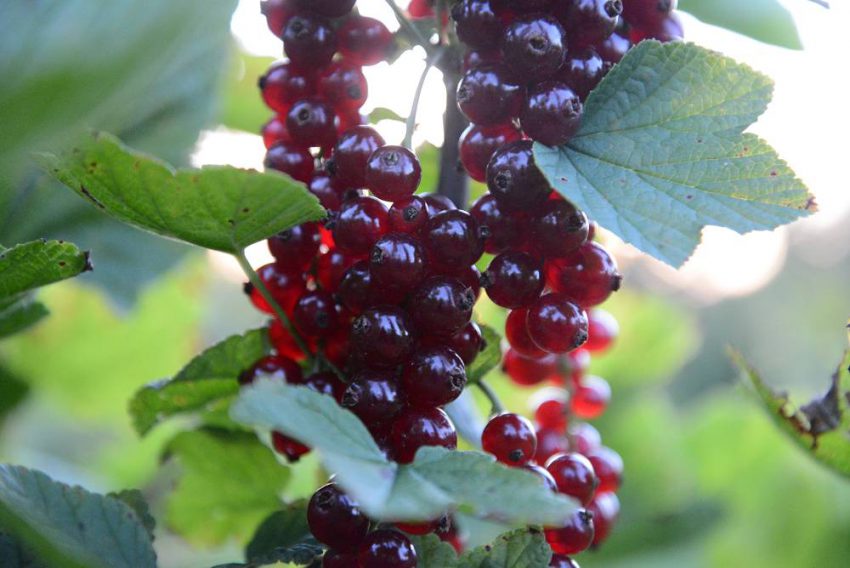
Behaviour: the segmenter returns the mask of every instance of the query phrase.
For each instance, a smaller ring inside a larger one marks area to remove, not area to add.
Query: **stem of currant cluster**
[[[495,415],[503,413],[505,409],[499,398],[489,385],[482,380],[479,380],[474,383],[488,399],[491,405],[491,414]]]
[[[428,58],[424,69],[419,79],[411,105],[411,109],[406,121],[406,125],[405,136],[402,145],[413,150],[412,139],[415,130],[416,122],[416,117],[418,113],[418,109],[425,81],[431,69],[438,64],[445,51],[441,49]]]
[[[467,126],[468,122],[458,107],[456,93],[459,74],[443,68],[446,93],[446,109],[444,117],[444,141],[440,151],[440,173],[437,193],[448,197],[458,208],[466,208],[469,197],[469,180],[460,163],[458,140]]]
[[[272,309],[282,324],[291,335],[299,348],[307,357],[309,363],[312,363],[311,352],[307,344],[298,333],[288,316],[275,299],[251,265],[247,259],[244,250],[240,250],[234,255],[243,271],[246,275],[251,283]]]
[[[386,2],[393,12],[400,25],[408,31],[426,51],[429,51],[432,45],[428,39],[423,34],[406,16],[396,3],[395,0],[386,0]]]

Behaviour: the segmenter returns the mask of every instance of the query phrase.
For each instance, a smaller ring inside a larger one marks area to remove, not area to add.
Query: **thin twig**
[[[413,150],[412,139],[415,128],[418,109],[425,81],[430,70],[439,62],[446,50],[441,49],[428,58],[424,69],[419,79],[412,102],[411,109],[406,121],[406,125],[405,134],[402,145]]]
[[[503,413],[505,409],[499,398],[489,385],[482,380],[479,380],[474,383],[488,399],[491,405],[491,414],[495,415]]]
[[[432,45],[431,43],[413,23],[409,20],[395,2],[395,0],[386,0],[386,2],[392,10],[401,26],[407,29],[416,39],[423,48],[430,52]]]

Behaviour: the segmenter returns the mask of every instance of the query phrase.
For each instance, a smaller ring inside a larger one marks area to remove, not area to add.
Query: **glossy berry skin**
[[[519,308],[510,311],[507,318],[505,326],[505,336],[509,344],[513,350],[526,357],[541,357],[546,356],[547,352],[538,347],[532,340],[528,333],[526,322],[527,314],[527,309],[523,308]]]
[[[305,147],[327,147],[332,145],[336,140],[335,114],[333,110],[328,104],[317,98],[307,98],[294,103],[287,114],[286,123],[287,129],[295,143]]]
[[[557,492],[557,487],[555,481],[545,468],[535,463],[530,463],[520,467],[523,469],[532,473],[539,477],[542,484],[553,493]]]
[[[593,467],[599,480],[598,493],[611,492],[618,490],[622,483],[624,464],[620,455],[616,451],[604,446],[602,446],[590,452],[587,456]]]
[[[567,452],[569,449],[569,443],[563,432],[546,428],[538,428],[536,434],[538,442],[535,460],[539,463],[544,463],[553,456],[558,454]]]
[[[301,12],[288,20],[283,30],[281,37],[284,42],[284,51],[294,64],[305,69],[314,69],[324,67],[330,63],[337,48],[336,36],[332,26],[328,20],[320,16],[307,12]]]
[[[298,300],[293,313],[293,321],[297,330],[303,335],[314,338],[325,337],[334,331],[339,321],[339,315],[333,300],[329,293],[317,290],[307,292]]]
[[[598,308],[591,310],[588,314],[589,327],[588,325],[589,338],[584,348],[593,353],[603,352],[610,348],[612,344],[619,335],[619,325],[615,317],[607,311]]]
[[[297,361],[303,361],[306,355],[301,349],[293,337],[284,325],[275,317],[269,327],[269,335],[270,341],[279,355],[285,356]],[[308,338],[308,348],[311,348],[310,342]]]
[[[349,267],[344,274],[336,290],[336,298],[345,309],[357,314],[372,306],[376,303],[376,294],[373,290],[372,279],[368,261],[361,260]]]
[[[571,47],[583,47],[595,44],[604,40],[613,33],[619,22],[619,17],[623,10],[623,2],[619,0],[568,0],[560,5],[557,15],[564,27]]]
[[[515,383],[522,386],[532,386],[540,383],[553,376],[557,371],[557,357],[552,354],[548,354],[542,357],[536,358],[525,357],[512,349],[508,349],[503,358],[503,370],[511,379]]]
[[[569,408],[568,403],[569,396],[567,391],[554,387],[540,390],[536,395],[541,395],[534,409],[534,417],[535,421],[540,427],[565,433],[568,422],[567,412]]]
[[[301,10],[308,11],[312,11],[323,16],[330,18],[339,18],[351,12],[356,0],[295,0],[296,6]]]
[[[318,393],[333,397],[339,403],[342,399],[346,386],[333,372],[328,371],[326,372],[319,372],[313,373],[304,379],[303,385]]]
[[[341,134],[334,148],[332,157],[328,163],[328,170],[334,180],[342,186],[354,188],[360,188],[365,187],[365,168],[369,158],[374,151],[385,144],[383,138],[371,127],[362,125],[353,127]]]
[[[394,233],[416,234],[419,230],[423,228],[429,219],[428,204],[422,197],[415,195],[406,199],[395,201],[388,211],[389,228],[389,232]]]
[[[363,370],[354,376],[343,395],[341,405],[354,413],[365,423],[381,423],[392,419],[402,408],[403,401],[398,386],[398,381],[395,372],[386,370]]]
[[[278,266],[284,270],[302,270],[310,264],[318,252],[321,241],[318,223],[305,223],[281,232],[274,236],[269,238],[267,242],[269,251],[275,259]]]
[[[555,480],[560,493],[573,497],[584,506],[588,506],[594,495],[599,482],[594,472],[592,464],[585,456],[577,453],[568,453],[554,456],[547,461],[546,468]]]
[[[631,42],[628,37],[617,32],[615,32],[608,38],[594,47],[605,63],[612,64],[618,63],[625,55],[632,46]]]
[[[501,39],[503,28],[502,20],[496,15],[489,0],[461,0],[452,7],[451,14],[458,37],[463,43],[475,49],[489,50],[497,48]]]
[[[549,568],[580,568],[579,564],[573,559],[565,555],[553,554],[549,564]]]
[[[492,254],[497,254],[509,249],[519,249],[523,247],[529,228],[526,215],[509,213],[501,209],[496,197],[488,193],[476,200],[469,213],[476,219],[480,227],[484,228],[486,236],[485,243],[485,252]]]
[[[369,534],[360,547],[358,553],[358,568],[417,568],[417,556],[414,546],[404,534],[397,531],[385,529],[379,529]]]
[[[536,436],[533,425],[525,418],[513,413],[505,413],[496,416],[489,420],[482,433],[482,447],[484,451],[493,454],[498,461],[513,467],[527,464],[535,455],[537,444]]]
[[[316,279],[319,285],[324,291],[333,292],[337,288],[345,273],[357,260],[357,258],[345,254],[334,248],[323,254],[319,257],[316,263]]]
[[[425,251],[417,239],[402,233],[391,233],[379,239],[373,247],[370,254],[370,270],[372,277],[378,286],[392,289],[401,293],[405,294],[413,289],[422,282],[426,275]]]
[[[427,203],[429,216],[433,216],[441,212],[457,209],[454,203],[447,197],[438,193],[425,192],[418,195]]]
[[[420,536],[435,532],[441,535],[451,531],[454,527],[452,526],[451,519],[447,514],[431,521],[412,523],[404,523],[398,522],[394,523],[397,528],[408,534]]]
[[[317,94],[337,110],[355,110],[360,108],[366,101],[368,94],[368,84],[360,68],[356,66],[343,61],[333,63],[322,72],[317,81]]]
[[[563,259],[555,260],[547,264],[547,283],[555,291],[565,295],[585,309],[602,303],[615,291],[619,290],[622,280],[615,261],[602,246],[594,242],[588,242]]]
[[[566,84],[584,101],[592,90],[596,87],[605,75],[608,69],[602,57],[591,47],[574,49],[571,47],[567,54],[566,62],[557,75],[557,79]]]
[[[262,134],[265,147],[268,149],[278,142],[291,143],[292,139],[285,125],[285,114],[283,120],[278,115],[269,120],[262,128],[261,134]]]
[[[469,70],[482,65],[491,64],[497,64],[501,62],[501,53],[497,50],[488,51],[480,50],[470,50],[465,53],[462,63],[461,70],[464,73],[468,72]]]
[[[378,368],[389,368],[403,363],[412,352],[414,344],[414,339],[407,314],[400,308],[389,306],[383,306],[367,309],[353,321],[351,331],[351,347],[360,354],[368,366]]]
[[[290,143],[278,142],[273,145],[267,152],[264,162],[266,168],[275,170],[286,174],[293,178],[306,184],[310,182],[314,169],[314,161],[312,156],[307,149]]]
[[[366,165],[365,174],[366,187],[377,197],[381,199],[394,202],[408,198],[415,192],[421,179],[421,167],[419,161],[413,152],[401,146],[387,145],[379,148],[370,156]]]
[[[479,298],[481,290],[481,273],[475,265],[469,265],[463,266],[458,270],[450,271],[445,271],[445,275],[455,278],[472,290],[472,295],[476,300]]]
[[[285,114],[293,103],[299,100],[315,94],[315,82],[309,73],[297,67],[292,62],[280,62],[272,65],[268,70],[259,80],[259,86],[264,101],[268,107],[280,114]]]
[[[591,545],[594,535],[593,515],[584,509],[578,509],[564,525],[556,528],[548,528],[544,531],[548,542],[553,551],[558,554],[571,555],[579,553],[585,550]]]
[[[470,177],[480,182],[486,182],[486,168],[494,152],[506,143],[521,139],[521,133],[511,122],[489,126],[470,124],[460,137],[459,144],[460,160]]]
[[[578,422],[570,425],[569,430],[569,434],[575,445],[575,451],[587,456],[599,449],[602,445],[601,435],[597,429],[592,425],[586,422]]]
[[[543,268],[542,264],[531,256],[522,252],[506,252],[496,256],[482,276],[481,282],[489,297],[495,304],[507,308],[518,308],[525,307],[531,304],[538,298],[544,287]]]
[[[645,39],[654,39],[664,43],[680,41],[684,38],[684,32],[682,24],[677,14],[672,13],[656,24],[647,27],[639,28],[635,27],[630,30],[630,39],[632,43],[637,43]]]
[[[623,7],[622,16],[627,22],[633,26],[644,28],[651,27],[658,24],[670,15],[676,8],[677,0],[622,0]]]
[[[600,377],[592,375],[587,375],[582,377],[575,383],[575,387],[571,401],[571,411],[580,418],[589,420],[600,417],[607,408],[611,397],[611,388],[607,381]]]
[[[592,546],[597,547],[607,539],[618,519],[620,511],[620,503],[615,493],[611,492],[598,493],[588,507],[588,510],[593,514],[595,531]]]
[[[450,449],[455,449],[457,445],[457,436],[454,425],[444,411],[438,408],[419,409],[415,408],[405,408],[393,423],[390,438],[394,458],[400,463],[412,463],[417,450],[424,446],[440,446]]]
[[[589,222],[585,214],[568,201],[559,198],[548,200],[541,208],[531,225],[535,250],[548,258],[563,258],[575,251],[586,242],[589,230]]]
[[[322,558],[322,568],[357,568],[357,555],[353,553],[344,553],[332,550],[328,550]]]
[[[282,270],[276,263],[263,266],[257,270],[258,275],[275,300],[286,312],[290,312],[299,298],[305,290],[305,283],[302,273],[290,270]],[[261,311],[270,314],[274,314],[274,310],[260,293],[252,284],[248,283],[244,288],[254,306]]]
[[[543,350],[552,353],[565,353],[581,346],[587,340],[587,318],[584,311],[565,297],[557,294],[546,294],[533,303],[529,308],[526,322],[529,335],[534,343]]]
[[[452,335],[462,328],[470,321],[475,300],[472,290],[455,278],[435,276],[428,279],[412,293],[408,303],[408,308],[417,330],[422,334],[437,337],[447,337]]]
[[[548,146],[559,146],[567,143],[576,133],[580,127],[583,108],[580,98],[569,86],[562,82],[550,80],[538,84],[529,89],[528,95],[520,115],[520,121],[524,132],[531,138]]]
[[[458,398],[466,385],[467,380],[464,363],[458,354],[446,347],[438,346],[423,348],[414,353],[404,367],[402,374],[401,383],[407,398],[407,403],[411,406],[426,409],[444,405]]]
[[[280,36],[285,25],[288,20],[295,12],[295,8],[293,0],[263,0],[261,3],[261,12],[266,18],[269,29],[275,36]]]
[[[361,16],[350,16],[337,31],[340,52],[346,60],[356,65],[367,66],[376,64],[386,59],[393,43],[393,35],[382,22],[373,18]]]
[[[366,255],[380,238],[387,232],[388,227],[387,210],[384,204],[373,197],[367,196],[361,196],[345,201],[341,206],[333,226],[333,235],[337,247],[344,252],[355,255]]]
[[[285,457],[289,463],[295,463],[304,455],[310,452],[310,448],[292,439],[277,431],[273,431],[271,434],[272,445],[275,452]]]
[[[310,499],[307,510],[307,519],[310,531],[317,540],[338,551],[347,552],[355,550],[363,541],[368,533],[370,521],[360,510],[356,502],[333,483],[329,483],[318,489]]]
[[[441,212],[431,216],[423,232],[422,239],[427,252],[429,261],[436,268],[452,271],[459,267],[471,265],[478,261],[484,252],[484,239],[477,222],[468,212],[458,209]]]
[[[471,364],[477,356],[486,346],[480,327],[474,322],[471,321],[449,338],[440,338],[441,343],[459,355],[465,366]]]
[[[546,80],[554,75],[564,62],[566,53],[566,37],[564,29],[558,21],[550,16],[536,14],[517,18],[506,27],[501,44],[503,57],[511,72],[530,83]]]
[[[487,187],[505,212],[533,212],[547,201],[552,189],[542,173],[537,167],[534,160],[531,141],[522,140],[507,144],[495,152],[487,167]]]
[[[278,382],[294,384],[299,384],[302,380],[302,372],[300,366],[290,358],[278,355],[273,355],[262,358],[249,368],[244,371],[239,375],[238,379],[239,385],[246,385],[251,384],[257,379],[261,377],[266,377]]]
[[[473,123],[483,125],[494,125],[504,123],[518,114],[522,107],[525,91],[523,87],[511,81],[506,69],[500,65],[482,65],[471,69],[464,74],[458,85],[457,96],[458,106],[465,116]]]

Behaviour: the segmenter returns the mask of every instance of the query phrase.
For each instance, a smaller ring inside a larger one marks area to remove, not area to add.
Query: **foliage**
[[[791,49],[802,49],[802,44],[796,26],[790,13],[778,0],[754,0],[744,3],[733,0],[716,0],[709,2],[697,0],[681,0],[678,4],[678,9],[688,12],[707,23],[725,28],[746,35],[763,42]]]

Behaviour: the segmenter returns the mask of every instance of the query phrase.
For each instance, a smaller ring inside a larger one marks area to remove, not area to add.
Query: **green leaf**
[[[87,253],[79,250],[75,245],[59,241],[46,241],[40,240],[18,245],[0,253],[0,299],[9,298],[61,280],[73,277],[91,268]]]
[[[803,47],[792,14],[777,0],[750,0],[744,3],[734,0],[681,0],[678,5],[678,9],[690,13],[706,23],[725,28],[763,42],[791,49],[799,50]]]
[[[240,52],[234,57],[229,69],[224,97],[222,123],[228,127],[254,133],[258,133],[265,122],[273,116],[273,112],[265,105],[261,97],[257,82],[276,60],[272,58],[255,56]]]
[[[146,434],[159,422],[176,414],[200,410],[215,402],[235,395],[239,390],[237,375],[271,352],[266,328],[249,331],[242,335],[232,336],[202,352],[172,379],[147,385],[138,391],[131,401],[129,406],[135,429],[141,434]]]
[[[457,562],[457,555],[453,547],[449,544],[443,541],[436,534],[430,534],[423,536],[418,536],[408,535],[415,548],[417,556],[417,568],[450,568],[455,566]]]
[[[481,445],[480,440],[485,424],[475,404],[475,400],[469,390],[465,390],[459,398],[444,406],[444,410],[449,416],[456,428],[458,435],[464,439],[472,446],[479,449]]]
[[[156,557],[147,533],[133,511],[119,500],[91,493],[79,487],[72,487],[52,480],[42,473],[17,466],[1,465],[0,470],[0,524],[39,555],[48,565],[93,568],[153,568],[156,564]]]
[[[641,250],[673,266],[680,266],[697,246],[703,226],[716,224],[741,232],[771,229],[809,214],[816,208],[805,186],[767,144],[754,135],[742,132],[763,112],[770,99],[773,83],[766,77],[717,53],[691,44],[644,41],[628,53],[588,98],[581,130],[568,145],[554,149],[535,143],[535,161],[555,188],[602,225]]]
[[[324,552],[324,547],[313,538],[307,523],[306,510],[307,504],[304,500],[289,505],[282,510],[274,512],[262,522],[246,549],[245,556],[249,563],[258,564],[271,564],[275,562],[294,563],[300,565],[308,565]]]
[[[166,451],[183,469],[176,488],[167,501],[167,524],[177,533],[196,544],[219,544],[232,537],[245,541],[265,517],[280,507],[279,496],[289,478],[289,470],[279,464],[270,450],[260,442],[253,433],[235,432],[206,429],[178,434],[168,445]]]
[[[154,541],[154,532],[156,525],[156,521],[151,513],[147,502],[141,491],[134,489],[122,490],[118,492],[111,492],[106,496],[121,501],[133,510],[139,520],[146,530],[151,540]]]
[[[403,123],[407,120],[391,109],[383,107],[376,107],[369,115],[369,123],[375,124],[383,120],[389,120],[398,121]]]
[[[482,453],[453,451],[437,447],[422,447],[411,465],[399,465],[386,459],[365,427],[354,414],[340,407],[334,399],[307,389],[268,381],[260,382],[242,390],[231,411],[234,419],[248,425],[281,431],[318,451],[327,469],[336,474],[336,481],[355,497],[369,516],[375,519],[420,521],[434,518],[452,508],[510,523],[553,525],[567,520],[577,506],[573,501],[548,491],[532,473],[497,464],[493,457]]]
[[[5,366],[0,365],[0,426],[9,413],[21,402],[25,399],[29,391],[29,386],[7,370]]]
[[[36,324],[49,314],[48,310],[42,303],[33,301],[24,300],[15,303],[3,310],[0,310],[0,339],[10,336],[23,331]]]
[[[470,383],[476,382],[482,379],[488,372],[497,367],[501,360],[501,348],[500,346],[501,338],[497,332],[492,328],[486,325],[479,323],[484,340],[484,350],[479,353],[467,369],[467,378]]]
[[[17,540],[1,531],[0,532],[0,557],[5,563],[3,568],[46,568],[44,564],[38,560],[36,556],[31,552],[23,547]]]
[[[464,554],[457,563],[456,568],[544,568],[548,566],[552,556],[552,552],[541,531],[532,529],[521,529],[500,536],[494,544],[480,547]]]
[[[300,223],[322,219],[326,212],[304,185],[278,173],[263,173],[228,167],[208,167],[197,170],[175,170],[163,162],[129,150],[113,137],[102,132],[87,137],[75,148],[60,155],[42,154],[41,161],[44,170],[105,212],[128,223],[155,233],[219,251],[235,253],[254,243]]]

